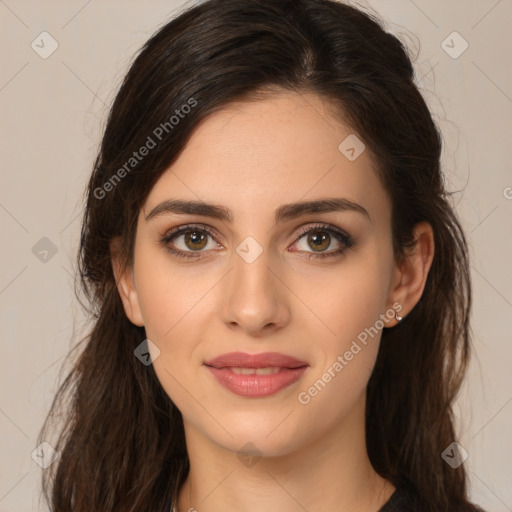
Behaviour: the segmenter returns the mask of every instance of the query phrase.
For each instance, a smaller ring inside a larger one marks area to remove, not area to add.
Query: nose
[[[261,337],[283,328],[290,320],[290,309],[288,301],[289,292],[282,274],[282,267],[275,261],[271,261],[268,250],[264,249],[262,253],[252,262],[248,262],[237,254],[233,255],[233,269],[226,278],[223,303],[223,320],[230,329],[238,329],[253,337]]]

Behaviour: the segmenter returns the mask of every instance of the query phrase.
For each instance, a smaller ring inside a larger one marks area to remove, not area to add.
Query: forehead
[[[284,203],[310,200],[322,197],[342,197],[365,206],[372,218],[379,209],[390,208],[389,200],[374,169],[375,162],[372,155],[361,139],[335,115],[326,100],[314,94],[286,92],[256,100],[232,103],[204,119],[200,122],[180,156],[155,184],[144,206],[146,214],[160,202],[174,197],[225,205],[234,212],[234,220],[251,217],[255,214],[268,215]]]

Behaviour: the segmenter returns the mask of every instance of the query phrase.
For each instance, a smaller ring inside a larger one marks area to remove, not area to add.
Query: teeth
[[[233,372],[237,374],[250,375],[254,374],[259,375],[269,375],[277,373],[282,369],[279,367],[255,368],[230,367],[229,369],[233,371]]]

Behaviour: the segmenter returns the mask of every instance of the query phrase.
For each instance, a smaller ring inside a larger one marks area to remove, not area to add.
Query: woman
[[[80,282],[92,306],[93,326],[76,364],[59,391],[41,438],[60,405],[67,406],[67,422],[58,443],[59,459],[45,474],[45,495],[53,511],[296,511],[480,511],[468,501],[462,453],[457,446],[451,410],[469,359],[471,294],[466,241],[445,192],[440,166],[441,136],[413,79],[413,69],[405,48],[372,17],[353,7],[330,0],[209,0],[186,10],[151,37],[133,63],[114,101],[88,188],[79,257]]]

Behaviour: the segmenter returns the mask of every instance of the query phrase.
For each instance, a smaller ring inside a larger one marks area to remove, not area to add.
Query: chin
[[[295,451],[307,441],[304,437],[306,433],[304,428],[295,424],[298,418],[293,418],[294,414],[290,414],[290,418],[285,419],[288,413],[284,414],[281,409],[279,414],[266,415],[260,412],[252,415],[246,412],[240,414],[238,420],[225,414],[223,424],[230,425],[227,429],[229,434],[222,429],[211,430],[211,417],[205,420],[209,422],[207,430],[202,433],[222,447],[235,453],[240,456],[244,455],[258,457],[258,456],[273,457],[285,456]]]

